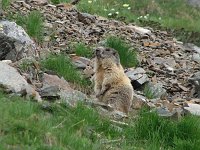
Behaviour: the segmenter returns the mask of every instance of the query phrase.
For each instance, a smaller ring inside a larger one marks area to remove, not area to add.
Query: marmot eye
[[[106,49],[105,51],[110,51],[110,49]]]

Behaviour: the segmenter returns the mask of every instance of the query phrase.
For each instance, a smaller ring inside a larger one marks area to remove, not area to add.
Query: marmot
[[[117,51],[111,48],[98,47],[95,51],[95,61],[94,72],[95,70],[94,81],[95,85],[94,89],[96,96],[98,100],[107,104],[110,104],[115,110],[123,112],[127,114],[128,114],[130,107],[132,103],[133,95],[133,87],[132,87],[130,79],[125,75],[124,70],[120,63],[120,60],[119,55]]]

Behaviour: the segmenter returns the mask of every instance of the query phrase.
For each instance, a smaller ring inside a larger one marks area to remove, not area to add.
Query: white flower
[[[145,15],[148,17],[149,17],[149,14]]]
[[[140,19],[144,17],[142,16],[139,17]]]
[[[129,10],[132,8],[130,7],[126,8]]]
[[[144,15],[144,19],[147,19],[149,17],[145,16]]]
[[[120,13],[118,12],[114,12],[118,15]]]
[[[88,1],[88,3],[92,3],[92,1]]]
[[[113,9],[112,7],[111,11],[115,11],[114,7]]]
[[[109,13],[108,16],[112,16],[112,13]]]
[[[123,7],[129,7],[129,4],[123,4]]]
[[[104,9],[104,11],[107,11],[107,9]]]
[[[161,17],[157,18],[160,20],[161,20]]]

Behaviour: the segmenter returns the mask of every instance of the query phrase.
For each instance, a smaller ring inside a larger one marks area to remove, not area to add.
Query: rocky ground
[[[42,73],[42,77],[40,77],[41,71],[38,65],[37,60],[45,55],[50,51],[57,53],[63,51],[71,53],[70,45],[81,41],[92,46],[102,45],[106,37],[110,35],[116,35],[125,39],[130,43],[132,47],[138,51],[138,56],[140,63],[139,68],[126,68],[125,72],[132,81],[135,91],[133,109],[139,109],[143,104],[156,109],[161,116],[172,116],[179,117],[189,110],[192,113],[200,115],[200,101],[199,84],[200,74],[199,70],[200,66],[200,48],[190,43],[182,43],[174,38],[165,31],[154,30],[149,27],[144,28],[114,20],[109,20],[99,16],[95,16],[85,13],[78,12],[74,5],[61,4],[56,6],[43,1],[32,0],[27,2],[22,1],[18,1],[11,4],[10,15],[15,16],[19,14],[23,16],[27,15],[31,10],[38,10],[43,14],[45,23],[44,36],[44,42],[41,44],[37,44],[32,40],[28,36],[23,29],[12,22],[0,20],[0,60],[0,71],[0,85],[12,92],[24,95],[31,95],[41,102],[41,98],[54,97],[65,99],[70,105],[74,105],[77,99],[89,99],[90,95],[83,94],[79,91],[72,89],[66,81],[58,76]],[[88,59],[72,55],[72,59],[77,66],[82,68],[88,77],[92,75],[92,70],[87,68],[94,68]],[[32,70],[28,72],[23,72],[17,67],[25,57],[29,61],[33,62]],[[141,90],[148,83],[156,98],[151,100],[146,98]],[[4,13],[3,18],[8,14]],[[5,61],[2,60],[10,60],[13,62]],[[34,61],[31,60],[34,56]],[[18,72],[15,68],[19,70]]]

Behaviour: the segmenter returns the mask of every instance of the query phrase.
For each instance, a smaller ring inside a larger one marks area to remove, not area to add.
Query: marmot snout
[[[132,103],[133,93],[133,88],[129,79],[129,78],[125,75],[124,70],[120,63],[120,60],[119,55],[117,51],[111,48],[98,47],[95,51],[95,56],[96,54],[95,61],[95,77],[94,75],[95,83],[95,88],[94,88],[96,96],[97,97],[99,101],[109,104],[115,109],[119,111],[121,111],[125,113],[129,113],[128,112]]]

